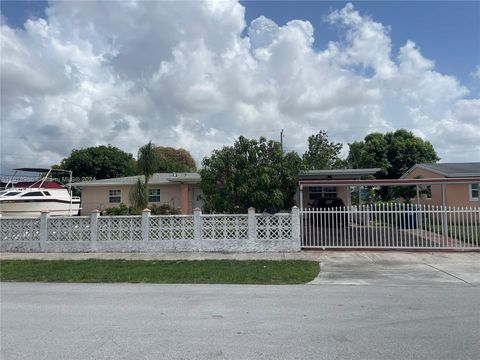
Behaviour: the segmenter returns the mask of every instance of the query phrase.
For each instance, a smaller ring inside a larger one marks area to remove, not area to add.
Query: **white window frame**
[[[322,198],[336,198],[337,196],[337,187],[333,186],[315,186],[309,188],[309,195],[312,194],[320,194]],[[334,196],[326,196],[326,194],[334,194]]]
[[[148,202],[151,203],[160,203],[161,201],[161,192],[160,188],[151,188],[153,189],[148,189]],[[158,201],[153,201],[152,202],[151,197],[158,197]],[[150,193],[154,191],[158,193],[155,194],[152,194]]]
[[[480,184],[469,184],[469,200],[472,201],[477,201],[479,200],[480,188]],[[475,197],[473,196],[473,192],[475,191],[477,192],[477,196]],[[476,189],[473,188],[474,185],[476,185]]]
[[[121,190],[119,189],[109,189],[109,198],[108,196],[109,203],[114,204],[119,204],[122,202],[121,199]],[[113,201],[111,200],[113,199],[117,200],[116,199],[118,198],[118,201]]]

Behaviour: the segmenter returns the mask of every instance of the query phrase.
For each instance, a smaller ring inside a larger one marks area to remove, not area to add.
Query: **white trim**
[[[148,191],[148,202],[154,204],[156,204],[161,203],[161,189],[159,188],[149,188]],[[151,197],[157,197],[158,195],[158,201],[151,201]],[[150,192],[152,191],[156,191],[159,193],[151,195]]]
[[[108,196],[108,200],[109,204],[118,204],[122,203],[122,194],[121,189],[109,189]],[[117,202],[117,201],[112,202],[111,199],[113,197],[119,197],[120,201]],[[114,191],[118,191],[120,193],[117,195],[113,195],[110,193]]]

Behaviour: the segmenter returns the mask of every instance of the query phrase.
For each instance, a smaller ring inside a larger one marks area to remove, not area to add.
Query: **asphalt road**
[[[274,286],[101,284],[51,284],[1,283],[1,359],[220,359],[470,359],[478,359],[480,352],[480,287],[461,282],[436,282],[429,285],[420,284],[342,285],[331,283],[331,274],[322,285]]]

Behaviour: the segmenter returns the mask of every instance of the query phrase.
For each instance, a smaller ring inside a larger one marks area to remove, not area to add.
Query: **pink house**
[[[424,205],[442,205],[460,207],[479,207],[480,203],[479,190],[480,186],[479,182],[480,174],[480,162],[470,162],[468,163],[454,163],[416,164],[403,175],[400,179],[417,179],[423,181],[429,181],[426,179],[442,179],[443,183],[438,185],[423,185],[420,192],[418,202]],[[459,183],[459,179],[464,179]]]
[[[158,205],[167,204],[180,210],[182,214],[192,214],[195,207],[203,208],[202,193],[200,187],[200,175],[197,173],[156,173],[149,179],[148,186],[148,190],[149,204],[153,204]],[[133,189],[139,178],[144,182],[144,175],[80,182],[74,183],[73,186],[81,189],[81,215],[89,215],[94,209],[102,210],[113,207],[117,207],[122,203],[130,206],[129,195],[130,191]]]

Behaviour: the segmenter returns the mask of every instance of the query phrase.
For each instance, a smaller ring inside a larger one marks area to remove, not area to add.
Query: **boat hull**
[[[0,201],[0,215],[3,217],[15,218],[32,217],[39,217],[42,211],[48,211],[50,216],[69,216],[78,215],[80,208],[80,201],[75,201],[70,204],[70,201],[66,200],[56,200],[52,199],[47,201]]]

